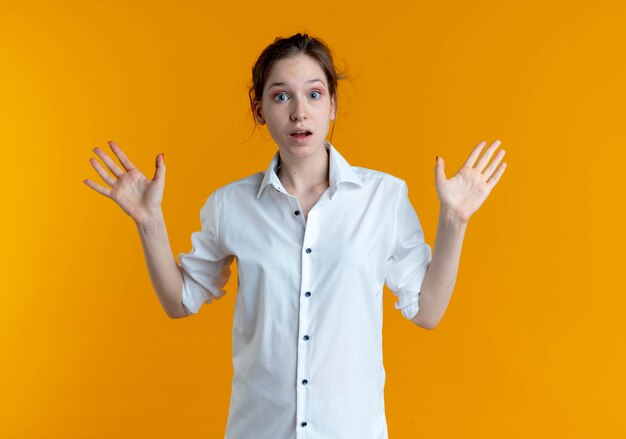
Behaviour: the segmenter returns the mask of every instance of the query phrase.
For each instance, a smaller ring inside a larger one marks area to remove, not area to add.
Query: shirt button
[[[306,251],[306,253],[311,253],[312,249],[311,251],[311,248],[307,248]]]
[[[300,214],[300,211],[299,210],[295,210],[294,213],[296,216]]]
[[[302,338],[306,341],[309,340],[310,337],[307,335],[306,335]]]
[[[305,294],[306,297],[310,297],[311,295],[310,291],[307,291]]]
[[[306,385],[308,382],[305,378],[302,382],[303,385]]]
[[[303,427],[304,427],[308,424],[306,422],[302,422],[301,425]]]

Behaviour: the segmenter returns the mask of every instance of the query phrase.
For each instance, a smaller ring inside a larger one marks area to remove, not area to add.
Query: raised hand
[[[497,140],[490,145],[477,163],[477,159],[487,142],[482,141],[475,147],[462,167],[452,178],[447,179],[445,175],[443,158],[438,157],[435,172],[436,187],[441,207],[457,218],[459,222],[467,223],[472,214],[478,210],[498,182],[506,167],[506,163],[499,164],[505,154],[505,150],[500,150],[491,163],[486,167],[498,146],[502,143]]]
[[[90,158],[90,162],[102,179],[110,188],[102,186],[89,179],[83,181],[88,186],[117,203],[136,223],[141,223],[161,213],[161,204],[163,195],[165,179],[165,168],[163,154],[156,155],[156,170],[152,180],[145,177],[133,164],[115,142],[110,141],[109,146],[120,162],[124,169],[120,168],[107,154],[98,147],[93,148],[93,152],[99,156],[115,177],[111,177],[96,159]]]

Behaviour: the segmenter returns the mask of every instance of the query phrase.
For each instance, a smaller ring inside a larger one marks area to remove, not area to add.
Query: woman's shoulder
[[[207,203],[214,198],[219,205],[226,199],[241,198],[243,197],[256,196],[258,188],[263,178],[263,172],[258,172],[253,174],[243,177],[217,187],[210,191],[205,203]]]
[[[250,192],[256,194],[255,189],[256,187],[257,191],[260,184],[264,177],[264,172],[256,172],[256,173],[237,179],[221,186],[216,189],[216,191],[219,191],[224,194],[228,194],[236,192]]]
[[[367,184],[385,184],[393,186],[402,186],[406,182],[401,178],[388,172],[383,171],[364,167],[356,166],[352,166],[352,168],[356,174],[360,177],[363,182]]]

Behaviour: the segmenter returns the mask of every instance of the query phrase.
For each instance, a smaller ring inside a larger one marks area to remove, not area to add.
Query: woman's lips
[[[310,133],[296,133],[290,134],[290,136],[291,138],[296,140],[299,143],[303,143],[307,141],[312,135],[312,133],[308,132]]]

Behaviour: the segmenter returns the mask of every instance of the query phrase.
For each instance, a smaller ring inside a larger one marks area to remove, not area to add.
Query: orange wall
[[[236,268],[224,298],[189,319],[168,320],[151,288],[136,227],[117,205],[81,183],[85,178],[100,179],[88,161],[94,147],[115,139],[139,168],[152,177],[156,155],[164,151],[167,170],[164,209],[173,253],[188,252],[203,201],[215,188],[265,168],[276,149],[265,127],[254,132],[246,95],[253,61],[274,37],[305,31],[326,40],[353,77],[339,85],[340,110],[332,142],[352,164],[382,170],[405,179],[429,243],[434,244],[439,206],[434,183],[434,156],[443,156],[450,178],[479,141],[501,139],[508,170],[468,226],[455,291],[443,321],[433,332],[415,327],[393,308],[394,296],[385,290],[384,350],[387,373],[386,406],[390,438],[624,438],[626,429],[620,420],[626,401],[624,346],[624,212],[626,3],[619,1],[432,2],[386,1],[374,8],[322,0],[311,2],[270,2],[128,1],[3,2],[0,11],[0,180],[2,261],[0,323],[0,436],[8,438],[49,438],[224,437],[231,377],[231,328],[236,290]]]

